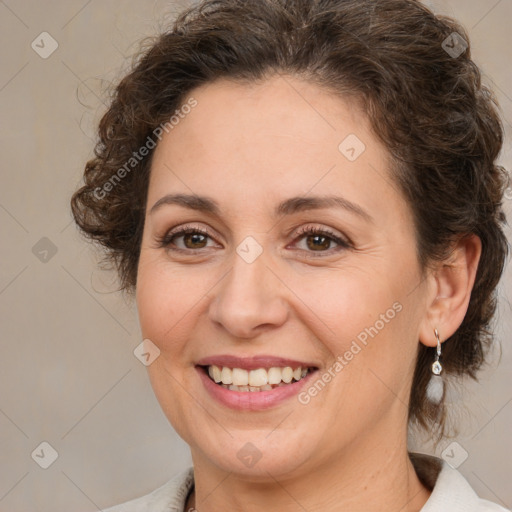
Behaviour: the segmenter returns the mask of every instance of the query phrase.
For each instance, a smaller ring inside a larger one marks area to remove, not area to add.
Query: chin
[[[304,436],[295,431],[292,437],[288,432],[281,432],[280,435],[274,432],[269,435],[269,431],[262,433],[253,433],[249,431],[245,432],[231,431],[233,437],[223,431],[222,436],[211,438],[203,434],[198,444],[189,438],[185,441],[190,444],[195,466],[197,458],[206,458],[208,463],[227,473],[231,473],[249,481],[257,481],[266,482],[274,479],[283,480],[312,470],[305,465],[315,452],[314,448],[305,447],[303,442]]]

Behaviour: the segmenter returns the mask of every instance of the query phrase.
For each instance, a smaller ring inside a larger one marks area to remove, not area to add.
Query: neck
[[[302,510],[313,512],[328,510],[332,512],[342,511],[365,512],[373,509],[382,512],[419,512],[431,493],[419,480],[407,453],[406,432],[398,443],[396,434],[383,437],[382,430],[377,438],[371,439],[364,435],[360,436],[365,442],[354,440],[349,449],[334,453],[320,465],[303,468],[283,477],[269,475],[268,480],[255,482],[242,475],[222,471],[193,451],[195,490],[189,499],[185,510],[195,509],[199,512],[211,512],[221,510],[228,510],[250,512],[264,510],[284,512]],[[386,442],[382,439],[395,439],[394,443]]]

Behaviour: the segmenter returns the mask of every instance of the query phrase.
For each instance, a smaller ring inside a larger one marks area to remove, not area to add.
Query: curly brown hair
[[[394,160],[393,176],[410,206],[415,224],[418,258],[424,270],[431,263],[445,259],[455,240],[474,233],[482,240],[482,253],[467,313],[458,331],[443,346],[443,365],[447,374],[475,377],[493,340],[490,324],[496,308],[496,288],[502,273],[509,248],[501,225],[505,223],[501,202],[507,182],[504,169],[495,164],[503,142],[503,131],[494,96],[481,82],[480,71],[470,57],[469,39],[463,27],[451,18],[437,16],[416,0],[206,0],[182,13],[169,30],[156,37],[135,59],[131,71],[117,84],[108,109],[101,120],[95,155],[86,165],[83,186],[72,196],[73,217],[83,233],[106,248],[108,260],[117,268],[122,290],[131,291],[135,289],[152,153],[163,124],[170,130],[169,117],[180,115],[184,101],[196,87],[223,77],[242,82],[256,82],[277,73],[287,73],[305,79],[342,96],[357,96],[369,118],[376,136],[384,142]],[[434,349],[419,344],[416,368],[410,398],[409,419],[424,427],[444,426],[444,406],[431,407],[425,397]]]

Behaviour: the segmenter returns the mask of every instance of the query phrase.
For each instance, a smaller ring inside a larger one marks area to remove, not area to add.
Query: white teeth
[[[281,373],[281,368],[275,367],[273,367],[268,370],[268,383],[271,384],[279,384],[281,381],[282,371]]]
[[[308,368],[299,367],[294,369],[291,367],[272,367],[268,369],[260,368],[248,371],[240,368],[236,368],[220,367],[216,365],[210,365],[207,372],[213,381],[232,391],[246,391],[255,392],[271,390],[273,387],[286,385],[294,381],[298,381],[303,378],[308,374]]]
[[[221,373],[221,377],[222,383],[228,385],[233,383],[232,376],[232,372],[230,368],[224,367],[223,366]]]
[[[262,386],[267,384],[268,383],[268,379],[267,372],[264,368],[259,368],[261,369],[251,370],[249,373],[249,382],[250,386]]]
[[[238,368],[234,368],[232,371],[232,380],[234,385],[239,386],[247,386],[249,383],[249,375],[247,370],[242,369]]]
[[[213,365],[209,367],[209,374],[212,379],[217,383],[221,382],[221,371],[219,367],[215,365]]]
[[[282,378],[283,382],[288,383],[289,383],[292,381],[293,377],[293,369],[290,367],[285,367],[282,371]]]

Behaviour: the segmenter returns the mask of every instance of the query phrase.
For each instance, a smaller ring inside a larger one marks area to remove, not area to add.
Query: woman
[[[416,423],[438,437],[444,433],[444,397],[448,377],[475,376],[493,339],[487,330],[495,308],[495,293],[507,252],[501,206],[506,174],[495,163],[502,144],[502,129],[491,93],[480,84],[480,73],[470,58],[467,35],[454,20],[437,17],[415,0],[208,0],[184,13],[140,58],[119,85],[100,126],[95,158],[86,165],[84,186],[72,197],[73,214],[83,232],[104,246],[118,270],[123,288],[135,293],[151,385],[170,423],[190,446],[194,466],[148,496],[108,510],[114,511],[217,510],[486,511],[505,509],[477,497],[461,475],[441,460],[407,453],[407,428]]]

